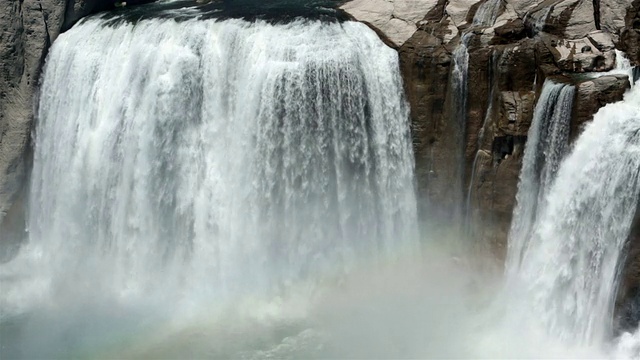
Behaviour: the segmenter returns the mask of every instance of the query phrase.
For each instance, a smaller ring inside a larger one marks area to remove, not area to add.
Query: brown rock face
[[[449,219],[453,224],[452,209],[462,207],[463,219],[470,236],[477,242],[487,244],[500,258],[504,255],[515,199],[523,152],[537,97],[546,77],[554,77],[556,81],[574,83],[577,87],[572,124],[572,138],[576,137],[583,123],[590,121],[597,110],[608,103],[619,101],[629,85],[625,77],[607,76],[595,79],[580,78],[576,73],[610,70],[615,64],[614,41],[618,35],[611,33],[626,9],[623,5],[605,0],[603,4],[589,0],[549,0],[539,3],[516,4],[506,0],[494,27],[472,25],[474,15],[481,2],[474,3],[465,16],[457,15],[458,22],[451,21],[444,2],[440,2],[426,15],[417,32],[399,50],[408,98],[411,104],[418,188],[424,207],[432,206],[428,216],[433,219],[433,207],[443,211],[434,218]],[[458,124],[452,100],[453,53],[466,32],[469,56],[466,110],[463,127]],[[627,16],[627,23],[637,15],[632,7]],[[627,29],[621,29],[622,33],[633,36]],[[527,12],[535,14],[527,19]]]
[[[582,126],[593,118],[593,116],[599,109],[607,104],[622,100],[624,93],[630,86],[627,75],[611,75],[585,81],[578,84],[573,109],[573,114],[571,126],[571,138],[575,139],[581,131]]]
[[[442,41],[446,34],[448,24],[446,20],[420,29],[400,48],[401,71],[405,81],[407,97],[411,105],[412,130],[416,163],[416,174],[418,181],[418,192],[424,200],[440,203],[447,206],[453,206],[454,198],[459,200],[459,189],[452,188],[450,181],[456,176],[456,167],[452,165],[459,161],[456,157],[458,142],[456,138],[460,131],[449,121],[450,111],[446,105],[450,82],[449,77],[452,59],[451,50]]]
[[[536,65],[535,42],[530,39],[526,39],[513,44],[496,48],[491,76],[492,86],[490,101],[486,105],[489,110],[481,129],[478,128],[479,140],[473,148],[474,159],[470,175],[467,179],[468,191],[469,220],[472,225],[472,236],[489,245],[491,250],[501,258],[505,255],[507,237],[516,196],[518,179],[526,136],[532,119],[535,95],[534,86],[536,75]]]

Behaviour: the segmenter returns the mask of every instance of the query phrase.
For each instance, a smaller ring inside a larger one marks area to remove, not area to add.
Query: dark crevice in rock
[[[601,24],[600,5],[600,0],[592,0],[593,2],[594,16],[594,20],[595,26],[597,30],[601,30]]]
[[[494,163],[498,164],[509,155],[513,154],[515,142],[514,140],[514,136],[509,135],[505,136],[495,137],[492,146],[492,153],[494,157]]]
[[[40,11],[42,15],[42,19],[46,36],[45,41],[45,49],[48,49],[50,46],[52,41],[47,20],[47,16],[43,9],[41,1],[38,1],[39,11]]]

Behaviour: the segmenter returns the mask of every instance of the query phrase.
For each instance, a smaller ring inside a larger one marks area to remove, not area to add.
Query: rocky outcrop
[[[384,29],[392,27],[393,7],[399,0],[382,1],[388,10],[376,11],[379,21],[365,20],[371,26],[395,39],[394,44],[399,47],[402,70],[411,107],[418,187],[424,207],[431,208],[428,217],[452,219],[457,204],[462,207],[466,225],[476,242],[488,244],[496,254],[504,254],[516,192],[523,151],[536,100],[546,77],[553,77],[556,81],[573,83],[577,87],[572,124],[572,138],[576,137],[582,127],[603,104],[619,100],[630,84],[623,76],[608,76],[595,78],[584,73],[610,71],[615,66],[617,48],[627,52],[633,61],[640,63],[638,46],[640,17],[640,0],[491,0],[423,1],[424,18],[416,22],[415,33],[403,40],[412,28],[405,23],[402,36]],[[451,100],[455,73],[454,54],[464,42],[468,46],[469,59],[464,124],[461,129]],[[363,20],[367,7],[378,2],[354,0],[342,7]],[[411,20],[420,17],[413,13]]]
[[[573,113],[571,128],[571,137],[576,138],[584,124],[592,119],[594,114],[602,107],[608,104],[622,100],[625,92],[630,86],[628,76],[624,75],[610,75],[584,81],[578,84],[576,94],[576,98],[574,102]]]

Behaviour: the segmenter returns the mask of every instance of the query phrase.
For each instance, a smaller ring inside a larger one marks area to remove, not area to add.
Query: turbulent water
[[[325,276],[343,276],[361,262],[382,262],[417,250],[416,206],[407,104],[404,99],[396,52],[385,46],[365,24],[300,20],[280,25],[238,20],[214,21],[157,19],[118,23],[93,18],[60,35],[47,58],[38,111],[28,222],[29,240],[17,258],[3,267],[2,317],[7,318],[54,304],[101,302],[105,304],[132,304],[157,299],[173,304],[166,309],[172,313],[185,306],[233,303],[244,297],[276,298],[296,291],[310,295]],[[35,350],[30,351],[27,344],[24,356],[43,356]]]
[[[615,299],[618,280],[618,268],[622,249],[629,232],[639,198],[640,187],[640,92],[637,86],[622,102],[606,106],[597,113],[593,122],[584,131],[571,154],[561,166],[556,179],[544,200],[546,204],[533,227],[532,238],[523,259],[518,277],[521,284],[526,284],[528,294],[531,298],[531,309],[548,328],[550,333],[577,344],[591,344],[600,342],[610,336],[613,305]]]
[[[517,202],[514,213],[509,236],[509,252],[507,260],[507,272],[517,272],[523,255],[527,250],[532,230],[540,213],[544,211],[544,199],[557,171],[568,146],[569,131],[575,87],[569,85],[556,83],[551,80],[546,80],[535,108],[532,123],[528,133],[528,138],[525,149],[516,198]]]

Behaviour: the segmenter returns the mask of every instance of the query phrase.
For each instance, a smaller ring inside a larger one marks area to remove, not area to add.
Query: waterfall
[[[532,35],[535,35],[541,32],[543,32],[546,25],[546,23],[554,8],[553,6],[550,6],[545,9],[535,9],[533,13],[531,12],[527,12],[522,20],[527,24],[531,24],[530,25],[532,31]],[[537,16],[532,16],[532,14],[537,14]]]
[[[627,57],[625,53],[615,48],[616,60],[614,69],[610,71],[610,73],[617,74],[623,74],[628,75],[631,86],[634,86],[636,80],[634,74],[637,69],[636,67],[632,66],[630,61]]]
[[[11,285],[3,284],[2,309],[20,310],[40,298],[49,304],[65,293],[124,300],[148,296],[201,298],[208,302],[231,301],[241,295],[280,296],[295,284],[321,282],[322,276],[348,273],[358,262],[389,259],[417,250],[417,226],[408,107],[404,98],[397,53],[383,44],[372,30],[360,23],[298,20],[285,24],[242,21],[143,19],[134,24],[90,17],[56,39],[46,62],[35,131],[35,155],[29,203],[29,241],[19,256],[0,270],[28,277]]]
[[[478,169],[478,162],[480,155],[484,150],[482,149],[488,124],[493,115],[493,105],[495,100],[496,86],[494,79],[495,74],[497,74],[497,65],[504,55],[504,53],[500,55],[498,52],[492,51],[491,61],[489,75],[488,77],[490,90],[487,102],[487,109],[482,126],[478,132],[477,147],[472,164],[470,177],[466,192],[464,224],[466,233],[470,234],[472,230],[472,210],[471,203],[473,192],[473,188]]]
[[[544,84],[535,108],[532,123],[528,133],[528,138],[525,148],[512,223],[509,235],[508,254],[506,267],[508,272],[517,272],[523,255],[527,250],[530,236],[539,214],[544,209],[544,198],[553,181],[559,165],[567,149],[570,123],[575,87],[564,84],[559,84],[547,79]]]
[[[473,33],[467,33],[462,36],[459,44],[455,49],[452,55],[453,65],[451,69],[450,80],[451,91],[448,99],[450,108],[451,118],[455,125],[454,126],[456,138],[456,150],[455,178],[456,183],[452,186],[456,191],[456,198],[454,202],[453,217],[457,221],[464,221],[464,211],[463,207],[464,201],[463,181],[464,175],[464,159],[467,119],[468,87],[468,70],[469,62],[468,43],[473,38]]]
[[[611,336],[612,312],[617,291],[619,264],[622,249],[630,231],[640,194],[640,87],[636,86],[625,95],[624,101],[602,107],[578,139],[570,155],[563,161],[551,186],[544,197],[544,207],[538,202],[538,213],[529,228],[532,237],[522,252],[510,248],[508,266],[521,266],[508,274],[511,285],[518,284],[520,289],[511,289],[512,296],[519,296],[526,308],[518,311],[528,314],[536,323],[541,323],[550,335],[569,344],[582,345],[600,344]],[[518,202],[533,201],[540,195],[533,191],[524,192],[531,184],[528,179],[534,169],[530,152],[524,158]],[[527,147],[532,149],[539,131],[537,125],[532,129]],[[558,85],[545,83],[546,97],[558,92]],[[523,215],[532,216],[532,212],[524,213],[520,203],[514,221],[524,219]],[[511,241],[521,241],[512,233]],[[539,188],[543,190],[547,184],[541,183]],[[536,119],[541,109],[536,108]]]
[[[473,25],[480,26],[493,26],[499,15],[502,0],[487,0],[480,5],[475,14],[473,20]]]

